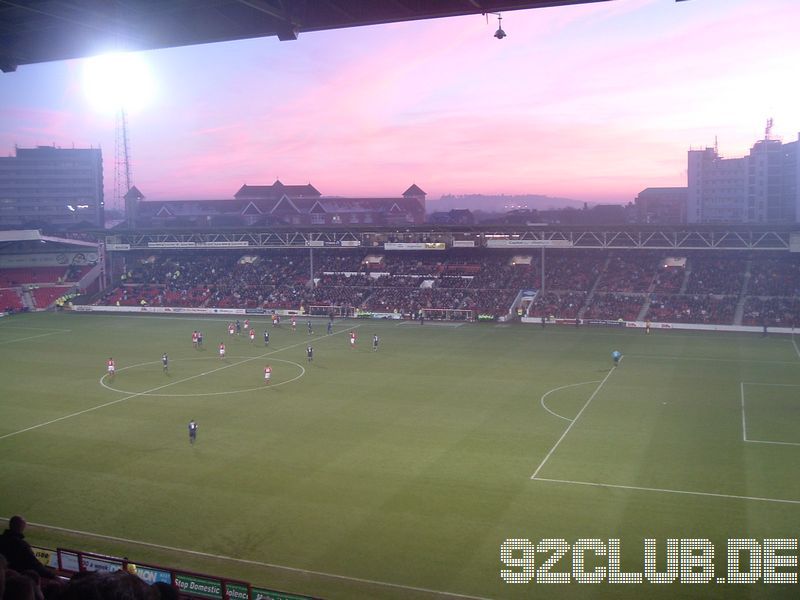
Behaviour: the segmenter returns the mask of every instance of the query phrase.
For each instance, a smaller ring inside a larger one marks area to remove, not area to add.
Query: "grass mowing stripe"
[[[42,423],[0,436],[1,440],[43,427],[71,418],[144,395],[151,394],[156,391],[208,375],[255,360],[289,349],[305,345],[309,342],[327,338],[344,332],[344,330],[332,334],[318,337],[298,343],[286,346],[254,357],[250,357],[240,361],[217,368],[207,372],[195,375],[172,382],[147,390],[92,407]],[[348,329],[347,332],[360,326],[356,325]]]
[[[798,361],[789,361],[767,360],[735,358],[713,357],[685,356],[659,355],[637,354],[626,354],[627,357],[636,359],[675,360],[702,361],[734,362],[739,363],[745,362],[750,363],[777,364],[796,364]]]
[[[530,479],[535,479],[540,471],[563,440],[588,406],[603,386],[610,376],[616,369],[612,367],[583,406],[576,416],[570,423],[560,437],[553,446],[531,476]]]
[[[218,559],[250,565],[328,578],[417,592],[426,593],[432,595],[465,600],[492,600],[488,598],[413,586],[329,573],[247,559],[239,558],[158,544],[154,543],[95,533],[82,531],[51,525],[29,522],[28,524],[37,527],[82,536],[147,547],[206,558]],[[9,521],[8,517],[0,517],[0,520]]]

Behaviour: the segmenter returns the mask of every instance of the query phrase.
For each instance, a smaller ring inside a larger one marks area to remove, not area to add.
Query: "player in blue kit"
[[[622,355],[618,350],[614,350],[611,355],[612,357],[613,363],[615,367],[618,366],[619,363],[621,359]]]
[[[196,440],[198,426],[196,422],[192,419],[189,423],[188,427],[190,444],[193,445]]]
[[[163,367],[163,370],[166,374],[168,371],[168,365],[169,361],[167,353],[163,353],[161,358]]]
[[[269,337],[269,332],[265,329],[263,334],[264,344],[265,347],[269,346],[270,336]]]

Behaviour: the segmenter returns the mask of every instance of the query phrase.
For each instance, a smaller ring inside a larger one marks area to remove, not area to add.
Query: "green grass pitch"
[[[249,581],[255,584],[330,598],[755,598],[798,597],[798,585],[764,584],[583,585],[507,584],[501,578],[500,546],[507,538],[621,539],[623,571],[642,571],[643,538],[656,538],[661,554],[668,538],[709,538],[716,546],[716,574],[725,575],[725,543],[728,538],[798,538],[800,530],[800,352],[792,337],[636,330],[483,324],[450,325],[363,321],[336,322],[334,335],[326,335],[322,320],[308,336],[303,319],[295,332],[254,318],[257,340],[228,337],[224,320],[47,313],[0,319],[0,517],[23,513],[33,524],[27,537],[33,544],[77,548]],[[191,331],[200,328],[205,332],[205,350],[192,349]],[[193,417],[199,424],[197,444],[189,445],[187,425]],[[116,359],[117,375],[104,378],[106,359]],[[568,554],[552,571],[568,572],[573,568]],[[610,352],[618,348],[625,357],[612,371]],[[264,385],[264,365],[273,366],[273,383]],[[316,354],[309,365],[304,350],[310,339]],[[358,331],[358,346],[350,349],[347,332]],[[170,354],[169,373],[162,372],[161,353]],[[216,353],[220,340],[229,346],[224,361]],[[261,340],[264,328],[272,334],[268,349]],[[374,333],[382,340],[376,353],[370,343]]]

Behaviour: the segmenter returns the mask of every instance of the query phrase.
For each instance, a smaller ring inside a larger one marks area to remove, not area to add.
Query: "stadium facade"
[[[146,201],[140,191],[135,189],[135,199],[129,193],[126,197],[128,227],[156,228],[215,227],[257,227],[288,226],[292,227],[325,226],[415,226],[425,224],[426,206],[426,193],[414,183],[401,196],[361,198],[345,197],[325,197],[312,185],[286,185],[277,179],[272,185],[243,185],[230,199],[212,200],[192,200]]]
[[[784,143],[767,135],[764,139],[757,141],[745,157],[726,159],[721,157],[716,147],[688,151],[687,223],[796,223],[800,218],[800,162],[799,141]]]
[[[75,148],[65,149],[47,146],[33,148],[15,148],[15,156],[0,157],[0,229],[11,229],[31,227],[67,228],[73,226],[104,227],[104,199],[102,154],[100,148]]]

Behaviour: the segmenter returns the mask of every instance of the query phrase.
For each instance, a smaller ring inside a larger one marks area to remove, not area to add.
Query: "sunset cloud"
[[[509,12],[502,23],[509,36],[500,43],[492,37],[497,20],[474,16],[306,34],[293,44],[264,39],[145,52],[160,86],[157,104],[128,118],[135,183],[150,198],[228,198],[244,183],[312,183],[326,195],[397,195],[414,181],[434,198],[447,193],[546,194],[600,202],[630,202],[644,186],[685,185],[686,150],[719,142],[723,155],[745,155],[771,116],[786,141],[797,139],[800,88],[795,73],[800,54],[795,39],[800,6],[792,0],[707,0],[677,4],[658,0],[623,0],[585,5]],[[18,145],[102,146],[108,195],[113,190],[114,118],[92,113],[80,89],[80,60],[28,66],[0,77],[0,151],[7,155]]]

